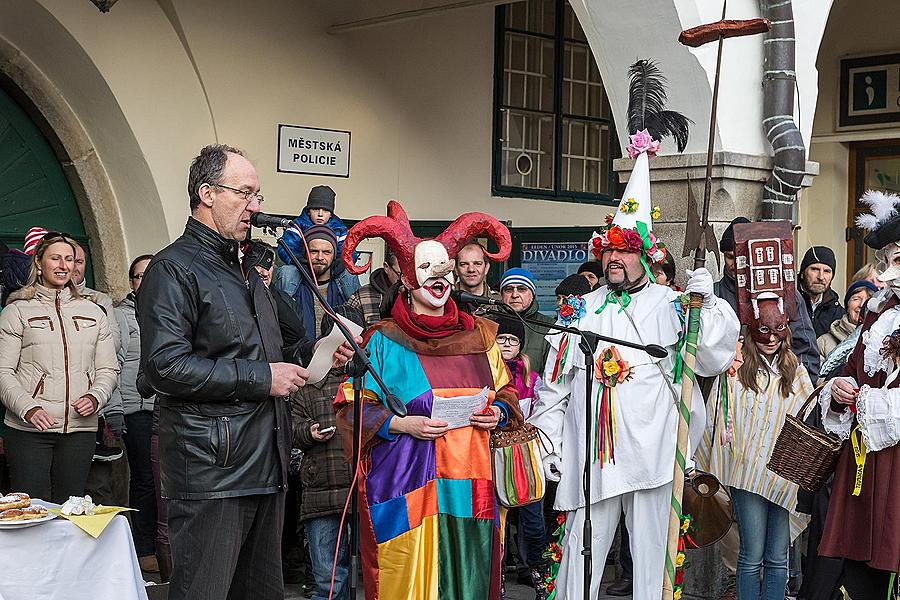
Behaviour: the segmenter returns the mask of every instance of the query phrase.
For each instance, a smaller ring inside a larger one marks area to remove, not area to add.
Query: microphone
[[[472,294],[456,289],[451,291],[451,298],[453,298],[455,302],[460,303],[460,302],[465,303],[479,305],[493,305],[498,306],[503,304],[502,302],[491,298]]]
[[[256,212],[251,215],[250,222],[252,226],[260,228],[287,228],[292,226],[292,219],[274,216],[260,212]]]

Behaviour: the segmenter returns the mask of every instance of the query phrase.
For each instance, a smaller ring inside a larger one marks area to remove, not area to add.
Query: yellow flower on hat
[[[633,197],[629,197],[621,203],[620,209],[623,213],[630,214],[635,212],[638,210],[639,204]]]

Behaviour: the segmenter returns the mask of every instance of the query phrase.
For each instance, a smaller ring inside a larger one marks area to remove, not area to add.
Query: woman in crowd
[[[865,278],[856,281],[850,285],[844,297],[845,315],[831,325],[829,331],[818,337],[817,342],[821,359],[823,362],[833,349],[850,335],[861,322],[861,317],[865,304],[871,296],[878,292],[879,288]]]
[[[878,280],[878,271],[874,262],[868,262],[861,267],[851,278],[851,283],[863,280],[871,282],[879,289],[884,288],[884,283]]]
[[[47,500],[60,503],[72,495],[83,495],[94,451],[98,411],[109,399],[117,384],[118,367],[115,346],[106,315],[100,307],[79,295],[72,280],[76,250],[74,242],[62,234],[51,233],[38,243],[33,254],[31,272],[25,286],[9,296],[7,305],[0,315],[0,398],[7,409],[5,420],[7,430],[5,439],[13,489]]]
[[[127,349],[120,377],[120,388],[125,416],[126,431],[124,438],[130,470],[129,494],[130,506],[138,510],[132,518],[135,546],[142,570],[150,572],[158,571],[160,566],[156,556],[156,503],[151,456],[151,443],[155,397],[142,398],[138,391],[136,382],[140,358],[141,338],[135,311],[136,295],[140,287],[144,271],[152,258],[149,253],[138,257],[130,264],[129,279],[131,291],[117,306],[126,317],[127,328],[121,332],[127,343],[123,344]]]
[[[788,413],[795,415],[813,389],[808,373],[791,349],[791,335],[786,322],[775,330],[762,324],[743,330],[747,338],[742,349],[743,363],[737,371],[734,397],[729,417],[734,422],[731,445],[721,445],[713,441],[710,449],[709,470],[725,485],[729,485],[740,536],[740,546],[736,573],[737,595],[741,600],[783,600],[788,577],[788,551],[791,540],[802,531],[802,517],[790,514],[796,510],[798,486],[782,478],[766,468],[777,436]],[[717,421],[711,414],[709,428]]]

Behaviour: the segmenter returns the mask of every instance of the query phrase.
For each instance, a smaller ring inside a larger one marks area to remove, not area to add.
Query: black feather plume
[[[687,144],[689,136],[689,127],[692,121],[679,112],[664,109],[667,100],[666,79],[653,61],[641,59],[629,67],[630,84],[629,89],[628,122],[629,135],[646,129],[656,141],[670,135],[674,138],[679,152],[683,151]]]

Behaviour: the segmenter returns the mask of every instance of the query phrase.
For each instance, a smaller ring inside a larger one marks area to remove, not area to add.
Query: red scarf
[[[406,293],[400,293],[393,305],[390,315],[406,334],[415,339],[438,339],[447,337],[464,330],[474,330],[474,318],[468,313],[459,311],[456,304],[451,297],[444,306],[444,314],[439,316],[424,315],[412,311]]]

